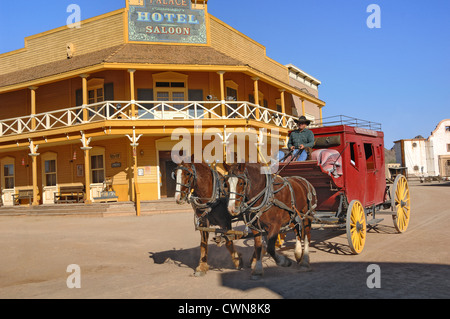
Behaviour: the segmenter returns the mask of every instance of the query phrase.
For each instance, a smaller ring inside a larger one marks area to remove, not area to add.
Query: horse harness
[[[192,172],[188,167],[180,166],[175,168],[174,172],[181,170],[186,172],[188,176],[188,180],[187,184],[180,183],[176,180],[176,184],[184,187],[186,189],[180,191],[187,202],[191,204],[195,210],[199,210],[203,212],[202,218],[203,217],[210,212],[215,203],[217,203],[220,198],[220,194],[224,193],[221,183],[222,178],[220,177],[218,172],[210,166],[208,165],[211,171],[213,179],[213,189],[212,194],[210,198],[201,198],[193,195],[193,187],[197,179],[197,172],[194,164],[191,164]],[[206,200],[206,202],[202,202],[202,200]]]
[[[291,228],[292,228],[301,223],[304,218],[313,219],[313,213],[318,204],[316,203],[312,204],[312,198],[316,196],[315,188],[303,177],[296,176],[292,177],[305,183],[308,191],[307,200],[308,208],[306,212],[301,212],[296,209],[295,204],[295,193],[291,184],[287,178],[273,174],[266,174],[266,185],[264,189],[255,196],[246,202],[247,192],[252,181],[248,178],[248,173],[247,168],[243,174],[229,174],[228,177],[235,177],[244,181],[244,189],[243,193],[234,192],[234,194],[242,198],[239,210],[247,227],[248,227],[259,232],[264,232],[260,222],[260,217],[273,206],[275,206],[288,212],[291,218],[289,223],[279,231],[284,232]],[[291,207],[289,207],[274,196],[286,187],[289,188],[291,200]],[[276,176],[278,176],[283,181],[276,183],[274,182]],[[274,190],[274,185],[281,186]],[[258,206],[255,206],[258,201],[262,200]]]

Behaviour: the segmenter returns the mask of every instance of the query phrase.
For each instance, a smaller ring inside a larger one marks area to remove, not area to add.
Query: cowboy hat
[[[310,125],[311,121],[305,118],[307,117],[304,116],[300,116],[298,120],[295,120],[295,122],[299,124],[303,124]]]

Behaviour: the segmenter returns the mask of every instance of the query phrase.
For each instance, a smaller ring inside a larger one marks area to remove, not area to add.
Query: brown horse
[[[262,174],[262,164],[235,164],[231,166],[225,165],[228,172],[226,178],[229,185],[229,200],[228,209],[231,216],[242,215],[248,227],[252,230],[255,237],[255,250],[252,261],[252,279],[259,279],[263,274],[263,270],[261,258],[262,244],[261,234],[267,234],[267,251],[279,266],[290,267],[291,261],[286,257],[275,253],[275,245],[279,233],[291,229],[295,230],[297,238],[294,255],[302,270],[310,270],[309,249],[311,225],[314,212],[317,202],[315,189],[308,181],[300,177],[290,177],[284,178],[271,174]],[[302,240],[305,247],[303,251]]]
[[[218,172],[205,163],[181,163],[175,168],[176,184],[176,189],[175,198],[178,204],[183,204],[190,201],[195,212],[197,228],[206,228],[212,225],[219,226],[223,231],[232,230],[232,217],[228,212],[227,206],[228,200],[223,191],[223,176]],[[194,274],[196,276],[203,276],[210,269],[207,261],[209,232],[200,229],[201,237],[201,242],[200,247],[201,253],[199,264]],[[223,236],[226,242],[226,246],[231,256],[234,265],[236,269],[242,268],[242,261],[241,254],[236,251],[233,242],[227,236]]]

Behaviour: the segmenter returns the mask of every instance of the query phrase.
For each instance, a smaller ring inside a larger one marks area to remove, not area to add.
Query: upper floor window
[[[95,103],[104,101],[104,79],[97,78],[93,78],[88,81],[88,104],[93,104]]]
[[[172,72],[162,72],[164,73],[153,74],[154,90],[157,101],[178,102],[183,102],[187,100],[188,94],[188,81],[187,83],[188,76],[180,73]],[[185,103],[166,103],[172,106],[172,107],[165,106],[165,111],[172,111],[174,115],[180,115],[182,114],[176,113],[176,109],[182,109],[186,106]]]

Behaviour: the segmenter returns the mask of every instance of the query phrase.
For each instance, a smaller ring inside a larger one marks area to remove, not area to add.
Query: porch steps
[[[65,204],[51,205],[29,206],[18,206],[10,207],[6,206],[0,207],[0,216],[54,216],[77,217],[105,217],[128,216],[136,216],[135,202],[118,202],[116,203],[95,203],[91,205],[79,204]],[[165,199],[157,201],[145,201],[141,202],[141,216],[157,214],[179,213],[186,212],[192,212],[192,207],[189,205],[177,205],[173,199]]]

